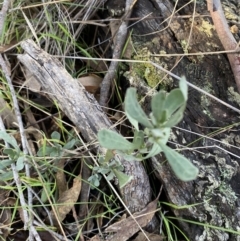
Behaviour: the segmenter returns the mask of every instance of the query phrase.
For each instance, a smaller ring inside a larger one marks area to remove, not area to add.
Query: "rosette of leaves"
[[[173,89],[169,94],[162,90],[152,97],[151,104],[151,112],[149,116],[146,115],[137,100],[136,88],[129,88],[127,91],[124,103],[125,111],[127,117],[134,128],[134,136],[132,142],[131,142],[118,133],[111,130],[105,129],[100,130],[98,134],[98,138],[100,145],[110,150],[114,150],[126,160],[133,161],[139,160],[139,161],[150,158],[162,152],[163,152],[173,171],[178,178],[183,181],[190,181],[195,179],[198,174],[198,168],[193,165],[190,161],[178,152],[167,146],[168,141],[172,127],[179,123],[182,120],[188,97],[187,92],[188,90],[186,81],[183,77],[179,84],[179,88]],[[139,123],[143,126],[144,130],[139,130]]]
[[[43,157],[47,156],[59,159],[66,156],[67,154],[69,157],[69,153],[66,152],[66,150],[72,150],[74,146],[75,146],[80,143],[78,139],[73,137],[70,133],[65,144],[61,140],[61,135],[59,132],[55,131],[51,134],[51,139],[47,141],[51,141],[51,145],[47,145],[47,144],[42,145],[38,151],[37,154],[38,157]]]
[[[121,188],[128,182],[133,178],[123,173],[124,168],[122,166],[117,154],[114,154],[112,150],[108,150],[105,156],[106,157],[101,156],[98,158],[99,166],[96,166],[92,167],[93,172],[91,176],[87,180],[92,184],[92,188],[97,187],[100,185],[100,181],[102,177],[102,175],[106,175],[106,179],[110,181],[114,179],[117,180],[120,187]]]
[[[24,163],[28,158],[21,150],[18,145],[16,139],[5,131],[0,131],[0,139],[2,139],[5,143],[5,145],[3,149],[3,153],[6,154],[7,157],[0,162],[0,181],[4,181],[11,180],[13,177],[13,173],[11,168],[11,164],[15,163],[17,172],[18,171],[22,171],[24,167]],[[70,134],[68,137],[68,139],[66,143],[61,143],[60,139],[61,137],[60,133],[59,133],[55,131],[51,135],[52,140],[54,144],[55,145],[43,145],[39,150],[37,154],[40,157],[48,156],[52,157],[56,157],[56,159],[60,159],[61,157],[65,156],[66,152],[66,150],[70,150],[76,145],[80,142],[77,138],[73,138]]]
[[[0,165],[0,181],[4,181],[11,180],[13,177],[13,173],[11,168],[11,164],[15,163],[17,171],[19,171],[23,169],[24,167],[24,161],[26,157],[25,157],[23,153],[20,149],[15,138],[11,135],[9,134],[5,131],[0,131],[0,139],[3,139],[5,143],[5,146],[3,150],[3,153],[9,156],[1,160]]]

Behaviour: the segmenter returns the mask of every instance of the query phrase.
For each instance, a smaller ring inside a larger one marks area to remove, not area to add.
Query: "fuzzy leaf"
[[[140,158],[130,154],[126,154],[125,152],[120,151],[116,151],[118,155],[119,154],[124,160],[129,161],[142,161],[143,159],[144,158]]]
[[[0,139],[2,139],[13,147],[18,151],[20,151],[20,150],[16,141],[14,137],[10,135],[6,132],[4,131],[0,131]]]
[[[164,109],[167,110],[168,116],[167,114],[167,118],[170,118],[181,106],[185,104],[185,100],[182,91],[179,89],[175,89],[171,91],[167,97],[165,102],[164,105]]]
[[[58,157],[62,156],[63,151],[61,146],[57,144],[56,145],[52,147],[50,154],[50,157]]]
[[[125,114],[129,121],[138,132],[139,128],[138,121],[133,118],[126,112],[125,113]]]
[[[137,100],[136,89],[134,88],[128,88],[126,93],[125,102],[124,100],[125,111],[127,114],[129,116],[137,121],[146,127],[151,128],[153,128],[153,126],[150,121],[149,121],[147,116],[141,107]]]
[[[8,181],[12,179],[13,179],[13,172],[11,171],[7,171],[9,172],[0,173],[0,181]]]
[[[198,174],[198,168],[193,165],[189,160],[182,155],[175,151],[169,147],[165,145],[160,143],[160,145],[171,167],[175,174],[180,180],[185,181],[190,181],[195,180]]]
[[[108,163],[114,156],[114,154],[111,150],[107,150],[104,160],[103,164],[104,163]]]
[[[76,143],[76,139],[72,139],[66,143],[63,147],[63,149],[65,149],[69,150],[73,148]]]
[[[51,183],[45,182],[44,185],[44,187],[41,192],[41,200],[44,204],[45,203],[48,201],[49,193],[51,193]]]
[[[170,136],[171,129],[167,127],[164,128],[154,129],[151,130],[151,134],[154,138],[155,141],[158,138],[161,142],[162,143],[166,144]],[[154,140],[153,142],[155,142]]]
[[[98,132],[98,139],[100,144],[104,147],[108,149],[125,150],[129,150],[134,149],[133,146],[133,144],[125,139],[124,137],[117,133],[111,130],[103,129]]]
[[[91,188],[98,187],[100,184],[101,176],[97,174],[95,174],[91,176],[88,178],[88,181],[95,187],[91,187]]]
[[[54,147],[50,146],[45,146],[47,145],[40,147],[39,151],[38,149],[37,156],[40,157],[49,156],[51,153]]]
[[[182,119],[183,118],[183,114],[185,107],[186,106],[183,106],[175,113],[171,117],[167,122],[163,124],[163,127],[172,127],[179,123]]]
[[[198,168],[194,166],[191,162],[182,155],[165,145],[166,144],[159,143],[159,144],[163,151],[171,167],[175,174],[180,180],[185,181],[190,181],[196,179],[196,178],[198,174]]]
[[[159,92],[155,95],[152,98],[151,102],[151,106],[152,112],[157,121],[160,121],[162,119],[164,108],[164,103],[166,98],[166,94],[165,91],[161,91]]]
[[[16,169],[19,171],[23,169],[24,167],[24,161],[25,157],[24,156],[20,156],[17,160],[16,165]]]
[[[147,159],[152,157],[158,154],[162,151],[161,147],[156,143],[154,143],[152,147],[148,153],[147,156],[146,155],[144,159]]]
[[[179,87],[181,90],[185,100],[186,102],[188,98],[188,89],[187,82],[185,77],[182,77],[179,83]]]
[[[14,161],[13,160],[5,159],[6,160],[1,160],[0,163],[0,170],[2,170],[7,167],[11,165]]]
[[[144,132],[142,131],[135,131],[134,134],[133,143],[132,143],[134,147],[134,149],[138,149],[141,148],[144,143]]]
[[[114,179],[115,175],[116,174],[112,171],[110,171],[110,172],[106,177],[107,180],[110,181]]]
[[[61,136],[59,132],[55,131],[51,134],[51,138],[54,140],[60,140]]]
[[[131,181],[133,177],[131,176],[129,176],[125,174],[124,173],[119,171],[115,169],[113,169],[113,171],[119,182],[119,186],[120,188],[124,187],[127,183]]]
[[[163,110],[162,112],[162,116],[161,117],[158,121],[159,124],[162,124],[166,122],[167,120],[168,113],[167,110]]]
[[[12,160],[16,160],[16,159],[19,155],[19,154],[18,150],[13,149],[9,148],[5,148],[3,151],[3,153],[8,155]]]

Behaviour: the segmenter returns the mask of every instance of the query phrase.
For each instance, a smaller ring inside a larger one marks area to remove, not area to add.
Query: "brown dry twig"
[[[119,59],[121,56],[122,50],[125,43],[125,40],[127,36],[127,32],[128,21],[124,20],[130,18],[132,10],[133,7],[137,0],[126,0],[125,10],[125,14],[122,18],[123,20],[119,28],[115,38],[116,38],[114,45],[112,58],[113,60],[111,63],[109,67],[108,71],[104,78],[102,82],[101,89],[100,99],[99,102],[101,106],[107,106],[107,102],[110,88],[111,84],[112,83],[118,66],[118,62],[113,59]]]
[[[223,46],[226,51],[230,51],[235,50],[236,52],[227,54],[235,79],[238,90],[240,93],[240,56],[238,52],[240,51],[238,44],[232,34],[228,25],[222,8],[221,1],[219,0],[207,0],[208,9],[210,13],[216,30],[218,34],[220,40]]]

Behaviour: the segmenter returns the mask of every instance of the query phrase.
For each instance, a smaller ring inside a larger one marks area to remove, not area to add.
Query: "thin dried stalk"
[[[235,79],[238,90],[240,93],[240,56],[238,52],[240,51],[238,44],[232,34],[227,23],[222,7],[221,2],[220,0],[207,0],[208,8],[209,11],[213,20],[214,25],[217,32],[220,40],[225,50],[230,51],[235,50],[236,52],[227,54]]]

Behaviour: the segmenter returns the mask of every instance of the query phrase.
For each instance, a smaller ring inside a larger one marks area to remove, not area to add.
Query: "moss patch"
[[[206,22],[203,18],[201,26],[197,28],[200,30],[200,31],[206,33],[208,37],[212,37],[212,30],[216,29],[215,28],[214,26],[207,21]]]
[[[172,86],[173,82],[172,78],[168,76],[162,71],[153,66],[152,64],[147,61],[151,60],[150,56],[151,54],[148,49],[149,48],[145,48],[138,50],[138,55],[135,55],[134,58],[136,60],[146,61],[147,62],[135,63],[132,66],[132,71],[136,73],[139,77],[144,78],[149,86],[153,88],[158,88],[165,89],[169,87],[170,86]],[[154,60],[153,61],[159,64],[164,68],[167,68],[167,65],[164,64],[164,62],[160,63],[160,58],[154,58]]]

